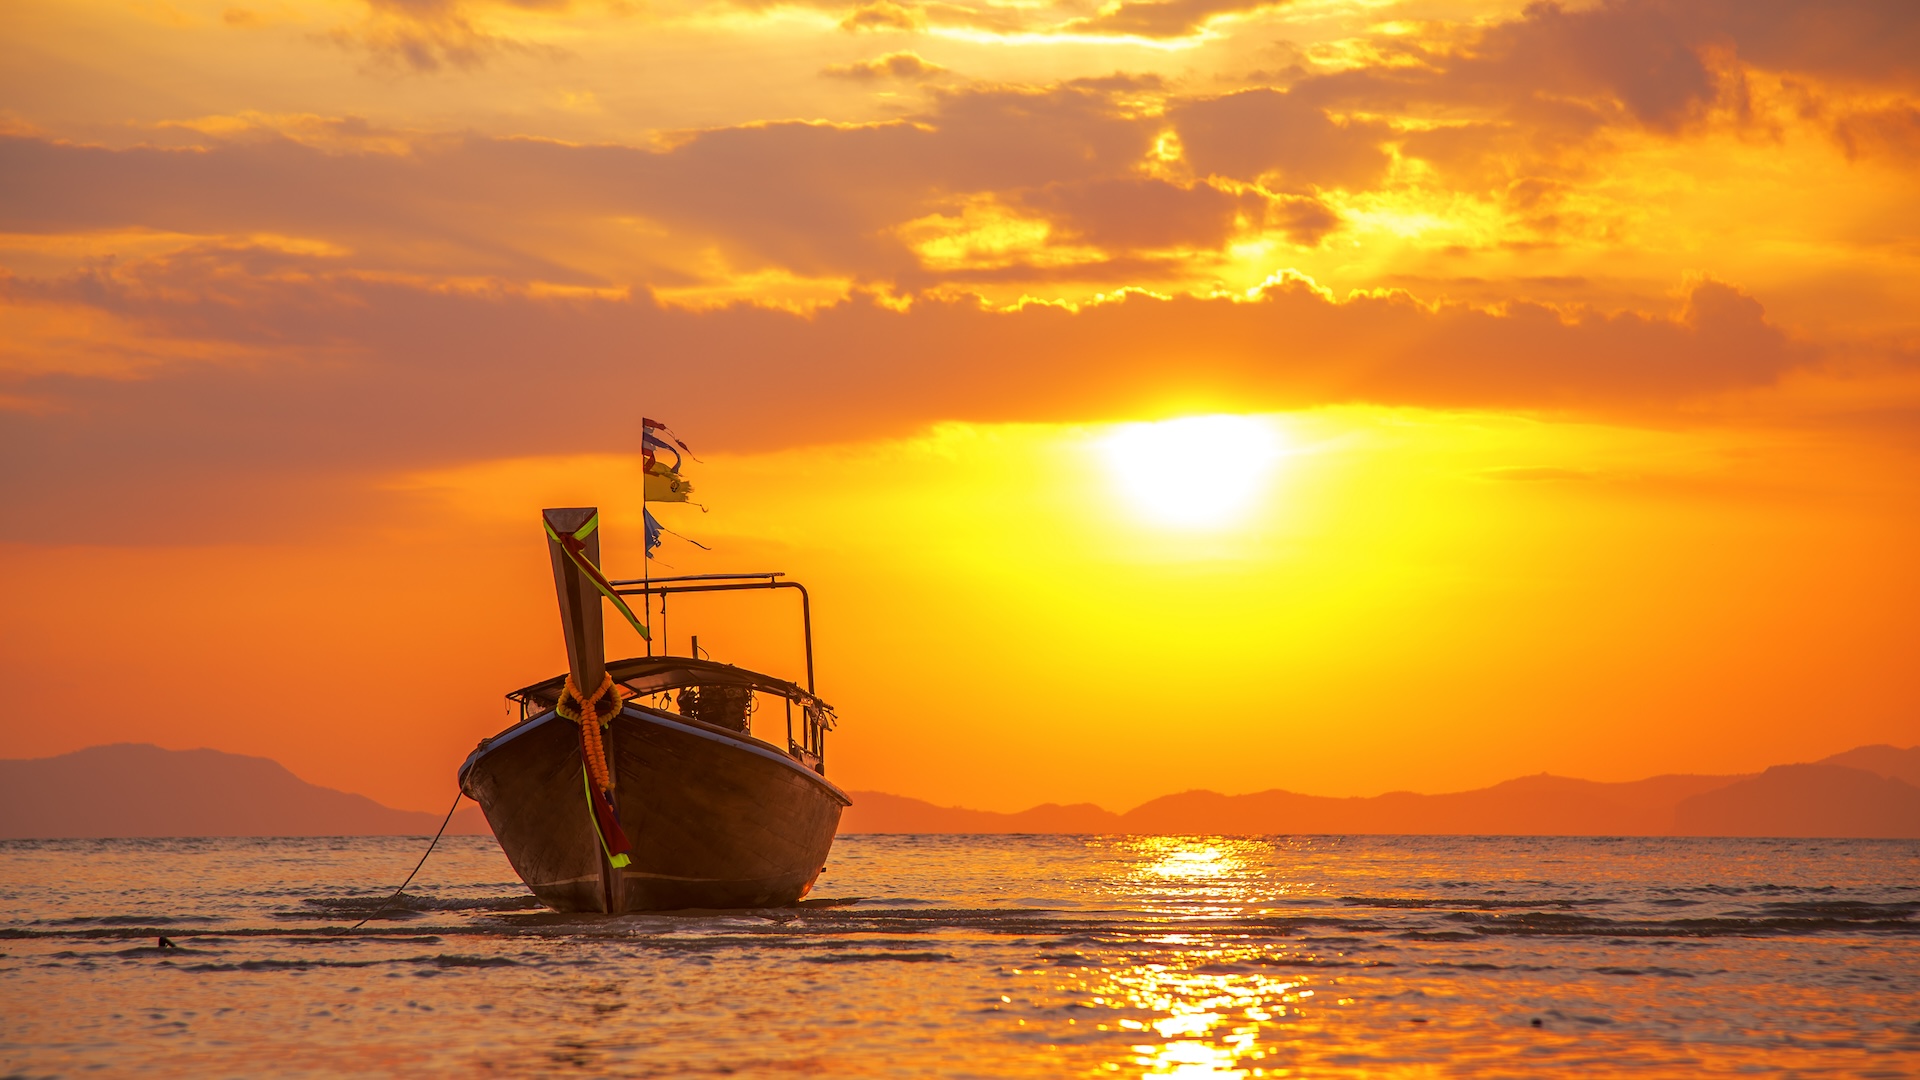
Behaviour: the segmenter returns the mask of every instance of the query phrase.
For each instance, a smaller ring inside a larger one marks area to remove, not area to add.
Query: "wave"
[[[229,963],[203,963],[181,966],[182,972],[197,973],[296,971],[314,969],[348,969],[399,966],[429,967],[440,969],[518,967],[523,965],[518,961],[504,957],[455,954],[442,954],[395,959],[374,959],[356,960],[319,958],[246,960]]]
[[[34,920],[27,925],[59,927],[134,927],[196,925],[206,925],[229,921],[223,916],[168,916],[108,915],[104,916],[76,916]]]
[[[274,918],[311,920],[315,917],[349,919],[374,915],[382,919],[409,918],[431,913],[507,912],[543,909],[543,905],[530,894],[471,897],[433,897],[403,893],[397,897],[379,896],[322,897],[303,899],[302,909],[273,912]]]
[[[337,922],[343,925],[278,929],[201,916],[64,916],[0,929],[0,938],[132,939],[164,933],[202,939],[260,936],[327,942],[356,938],[436,940],[441,936],[616,936],[657,947],[697,950],[747,943],[770,948],[782,941],[813,949],[824,939],[962,931],[992,937],[1042,939],[1055,948],[1096,949],[1175,944],[1183,937],[1231,938],[1250,943],[1291,940],[1317,948],[1364,949],[1388,941],[1438,944],[1504,937],[1633,938],[1793,937],[1829,934],[1920,935],[1920,901],[1749,897],[1747,903],[1701,912],[1701,902],[1685,898],[1565,897],[1504,898],[1357,894],[1295,903],[1283,910],[1219,908],[1108,909],[938,906],[890,897],[880,902],[841,897],[788,908],[651,914],[618,918],[550,913],[528,894],[439,897],[406,894],[390,903],[383,895],[308,897],[299,908],[261,913],[269,922]],[[347,924],[377,913],[379,922],[415,922],[408,930],[374,924],[349,933]]]
[[[1496,899],[1343,896],[1336,900],[1342,905],[1404,909],[1454,909],[1489,910],[1553,908],[1567,910],[1579,907],[1614,905],[1620,901],[1608,898],[1574,899]]]
[[[879,962],[942,962],[955,960],[951,954],[930,952],[861,952],[857,953],[842,953],[804,957],[805,962],[824,964]]]
[[[1452,912],[1443,918],[1469,924],[1474,934],[1486,936],[1511,935],[1699,938],[1729,936],[1804,936],[1838,931],[1920,935],[1920,924],[1909,916],[1833,915],[1810,917],[1741,917],[1681,918],[1665,920],[1609,919],[1539,912],[1492,915],[1469,912]]]

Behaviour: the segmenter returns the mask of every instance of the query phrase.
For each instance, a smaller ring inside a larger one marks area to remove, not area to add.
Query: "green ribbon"
[[[586,523],[572,533],[564,536],[556,531],[552,525],[543,518],[543,524],[550,539],[560,547],[574,564],[588,577],[603,596],[609,599],[642,638],[650,641],[650,633],[602,572],[587,555],[584,541],[598,528],[598,516],[596,512]]]

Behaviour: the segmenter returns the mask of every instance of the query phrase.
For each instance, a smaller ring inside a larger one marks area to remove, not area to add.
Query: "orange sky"
[[[670,506],[660,516],[714,552],[667,541],[674,570],[783,569],[814,588],[821,688],[844,720],[829,757],[838,783],[996,809],[1087,799],[1118,808],[1185,787],[1345,794],[1462,788],[1541,769],[1599,779],[1745,770],[1920,733],[1920,88],[1920,10],[1908,2],[1488,2],[596,0],[15,0],[0,15],[0,757],[38,756],[117,739],[271,755],[309,779],[417,809],[442,805],[464,751],[506,720],[498,695],[562,663],[536,509],[601,504],[612,572],[638,574],[638,417],[664,416],[702,452],[690,472],[710,513]],[[784,604],[692,599],[672,623],[727,659],[798,672]]]

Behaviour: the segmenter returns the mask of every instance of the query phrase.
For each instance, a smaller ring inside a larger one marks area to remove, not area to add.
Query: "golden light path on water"
[[[1150,939],[1171,953],[1167,961],[1121,967],[1078,987],[1087,1005],[1102,1009],[1128,1009],[1159,1018],[1146,1020],[1124,1017],[1096,1025],[1097,1030],[1153,1031],[1161,1041],[1133,1045],[1130,1061],[1106,1061],[1101,1068],[1112,1073],[1139,1067],[1142,1075],[1186,1077],[1265,1075],[1260,1037],[1263,1027],[1286,1023],[1290,1008],[1315,996],[1303,977],[1277,978],[1260,974],[1210,972],[1208,966],[1244,960],[1250,949],[1206,935],[1170,933]],[[1258,900],[1237,885],[1247,868],[1231,840],[1152,837],[1130,842],[1140,866],[1137,877],[1155,882],[1168,899],[1162,910],[1173,917],[1233,917]]]

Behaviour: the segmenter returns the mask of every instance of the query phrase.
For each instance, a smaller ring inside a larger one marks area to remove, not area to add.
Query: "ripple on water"
[[[118,1071],[199,1077],[269,1060],[283,1074],[409,1071],[684,1075],[813,1072],[844,1076],[1275,1075],[1699,1074],[1903,1075],[1920,1059],[1920,1028],[1908,1013],[1920,994],[1920,845],[1898,842],[1664,841],[1418,838],[841,837],[818,903],[787,909],[600,917],[549,913],[532,901],[486,838],[450,838],[382,921],[345,930],[382,905],[419,850],[411,840],[0,843],[0,981],[11,1005],[0,1074]]]

